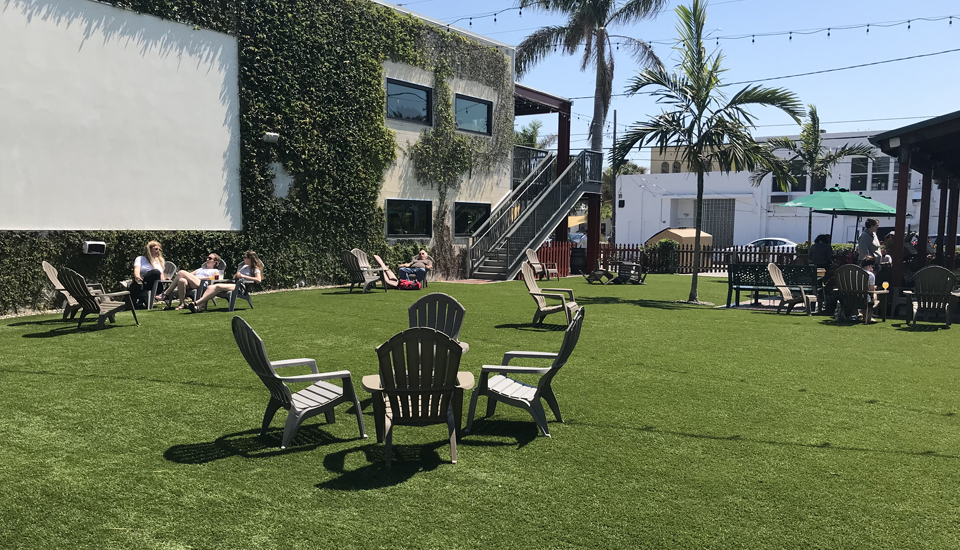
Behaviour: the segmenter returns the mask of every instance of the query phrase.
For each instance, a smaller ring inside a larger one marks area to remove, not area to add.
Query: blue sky
[[[804,2],[773,0],[718,0],[707,5],[707,27],[715,39],[707,44],[724,52],[725,82],[739,82],[863,64],[960,48],[960,1],[916,0],[909,2],[886,0],[811,0]],[[926,118],[960,110],[960,51],[939,55],[817,75],[763,82],[764,86],[783,87],[795,92],[804,104],[816,104],[824,129],[830,132],[861,132],[868,134],[903,126]],[[496,22],[488,14],[515,6],[514,0],[467,1],[463,0],[412,0],[403,5],[408,9],[438,19],[470,30],[515,46],[538,27],[566,23],[563,19],[540,12],[508,10],[496,16]],[[574,100],[572,127],[572,150],[588,147],[587,132],[593,105],[593,71],[579,72],[579,57],[557,54],[544,61],[521,80],[523,84]],[[669,68],[676,64],[670,42],[677,37],[675,7],[682,2],[673,2],[655,19],[628,27],[610,28],[610,32],[654,42],[655,51]],[[612,110],[617,109],[618,134],[634,121],[642,121],[659,112],[659,107],[648,97],[639,95],[631,97],[614,97],[605,135],[605,147],[612,145]],[[758,125],[755,136],[797,134],[799,129],[786,115],[770,109],[757,109]],[[628,56],[617,55],[614,94],[621,93],[639,67]],[[727,37],[785,31],[803,31],[831,28],[830,36],[824,31],[806,35],[755,37],[736,40]],[[542,117],[545,131],[555,131],[555,115]],[[922,21],[926,18],[955,15],[953,21]],[[838,27],[871,24],[869,33],[863,28],[845,30]],[[535,117],[517,117],[517,126],[527,123]],[[637,161],[644,161],[642,152],[631,155]],[[913,21],[888,27],[880,26],[907,20]],[[732,86],[728,90],[732,93],[743,86]]]

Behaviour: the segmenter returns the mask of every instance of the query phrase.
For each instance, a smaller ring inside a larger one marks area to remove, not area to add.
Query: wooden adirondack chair
[[[58,271],[52,265],[45,261],[42,261],[42,268],[44,272],[53,286],[55,291],[59,292],[64,297],[63,308],[63,320],[67,320],[67,318],[73,319],[81,307],[77,301],[63,286],[59,279]],[[90,292],[95,295],[104,293],[102,285],[98,283],[85,283]]]
[[[455,298],[443,293],[432,293],[419,298],[409,309],[409,328],[426,327],[435,329],[458,341],[464,352],[469,351],[469,344],[459,341],[459,336],[465,313],[465,309]]]
[[[260,436],[265,435],[277,410],[283,408],[289,411],[282,438],[281,449],[285,448],[291,443],[303,421],[324,412],[327,423],[335,423],[334,407],[342,403],[353,403],[361,438],[367,438],[360,404],[354,389],[350,371],[319,373],[315,359],[305,359],[270,361],[266,353],[263,341],[251,327],[240,316],[235,316],[232,321],[233,334],[242,355],[270,392],[271,396],[264,414]],[[283,377],[277,375],[276,369],[292,366],[309,366],[313,374]],[[291,392],[286,383],[313,382],[310,386],[295,393]],[[328,380],[341,380],[342,387],[329,383]]]
[[[771,279],[778,290],[781,294],[781,300],[778,306],[777,313],[779,313],[782,307],[786,304],[787,308],[786,313],[789,315],[793,308],[798,304],[802,303],[808,316],[812,315],[812,304],[817,302],[817,295],[807,295],[802,287],[798,287],[799,296],[794,296],[792,290],[787,286],[780,268],[775,263],[768,263],[768,269]]]
[[[372,395],[378,442],[385,441],[385,457],[387,467],[391,464],[393,427],[397,425],[420,426],[446,423],[448,427],[452,463],[458,462],[456,445],[462,415],[463,391],[473,387],[474,378],[471,372],[458,372],[462,349],[456,340],[432,328],[411,328],[399,333],[377,348],[379,363],[379,375],[364,376],[362,386]]]
[[[494,415],[497,401],[529,411],[544,437],[550,437],[550,433],[541,399],[545,400],[553,412],[558,422],[563,422],[557,400],[551,385],[552,380],[567,361],[578,341],[584,316],[584,308],[580,308],[574,318],[565,331],[564,338],[558,353],[511,351],[505,354],[501,365],[486,365],[482,367],[478,386],[472,393],[465,431],[470,432],[479,396],[487,396],[487,417]],[[540,368],[509,366],[510,361],[516,358],[539,359],[554,359],[550,367]],[[541,374],[540,378],[536,385],[524,383],[507,376],[510,374]]]
[[[853,317],[861,310],[866,310],[863,320],[864,324],[869,323],[872,318],[872,312],[873,306],[868,288],[869,284],[869,273],[859,266],[848,264],[839,267],[834,276],[837,286],[837,293],[841,315],[847,318]]]
[[[548,288],[540,289],[537,285],[533,269],[528,262],[524,262],[521,268],[523,279],[529,293],[536,303],[537,309],[533,318],[533,324],[539,324],[546,315],[563,311],[568,325],[572,321],[572,317],[579,308],[575,301],[573,290],[569,289]],[[546,298],[559,300],[560,304],[548,306],[546,302]],[[561,292],[569,295],[569,302],[564,296]]]
[[[69,268],[65,268],[59,275],[59,280],[78,303],[82,311],[77,327],[78,331],[86,315],[93,313],[98,316],[97,330],[102,329],[107,318],[111,323],[115,323],[115,314],[128,306],[138,327],[139,323],[130,293],[126,291],[108,294],[92,294],[89,289],[83,277]],[[117,301],[112,298],[125,297],[126,301]]]
[[[384,285],[387,287],[396,289],[399,284],[399,279],[395,273],[387,267],[385,263],[379,255],[374,254],[373,257],[381,270]]]
[[[551,275],[559,279],[559,272],[557,264],[555,263],[540,262],[536,252],[532,249],[527,249],[526,254],[528,261],[533,269],[538,278],[546,277],[549,282]]]
[[[957,296],[953,293],[957,280],[956,276],[949,270],[940,266],[930,265],[917,272],[914,277],[915,287],[913,291],[904,290],[903,294],[908,298],[910,309],[907,316],[907,325],[911,320],[916,324],[917,315],[922,310],[942,311],[945,315],[947,328],[951,323],[951,308],[955,301]]]
[[[387,289],[382,270],[371,268],[366,253],[361,250],[355,248],[350,251],[343,251],[342,258],[351,281],[350,290],[351,293],[355,285],[362,289],[362,293],[366,293],[371,288],[375,286],[378,281],[381,282],[385,292]]]

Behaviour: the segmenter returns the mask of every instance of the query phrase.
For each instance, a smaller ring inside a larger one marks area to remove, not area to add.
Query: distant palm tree
[[[542,127],[542,122],[538,120],[532,120],[527,125],[522,126],[520,130],[515,130],[515,145],[524,146],[539,149],[546,149],[555,143],[557,139],[557,134],[540,135],[540,131]]]
[[[823,145],[818,114],[815,106],[811,104],[808,107],[807,120],[803,123],[799,141],[795,141],[786,137],[771,138],[765,143],[770,152],[787,151],[791,156],[781,160],[784,169],[789,170],[796,176],[807,176],[810,182],[812,194],[815,179],[823,178],[824,180],[831,175],[832,167],[848,156],[864,156],[874,159],[875,151],[871,146],[863,144],[846,144],[834,150]],[[772,172],[768,166],[758,166],[751,175],[751,183],[755,186],[759,186],[762,179]],[[808,235],[807,244],[811,243],[812,231],[812,209],[808,215]],[[778,179],[781,189],[786,192],[790,189],[786,182]]]
[[[541,28],[522,41],[516,49],[516,72],[520,78],[535,65],[560,47],[565,54],[574,55],[582,46],[584,50],[581,62],[581,72],[593,65],[596,71],[594,110],[589,132],[592,150],[603,151],[603,128],[610,105],[614,72],[613,43],[610,38],[615,38],[644,67],[660,67],[660,62],[648,43],[631,37],[609,34],[607,29],[611,26],[630,24],[640,20],[654,17],[668,4],[668,0],[628,0],[619,6],[612,0],[519,0],[518,7],[536,9],[569,17],[566,25]]]
[[[614,149],[614,163],[622,162],[633,147],[656,143],[662,153],[669,147],[678,147],[682,161],[697,173],[697,189],[693,275],[689,301],[698,302],[698,282],[705,170],[715,161],[722,172],[752,170],[759,165],[767,165],[783,181],[796,182],[772,152],[756,143],[749,130],[755,127],[755,117],[746,109],[751,106],[768,106],[781,109],[799,124],[803,106],[795,95],[787,90],[747,86],[729,98],[723,91],[724,85],[720,82],[722,54],[718,51],[708,56],[704,46],[705,4],[699,0],[693,0],[692,7],[681,6],[675,9],[679,17],[680,44],[675,48],[681,57],[678,67],[679,72],[670,73],[660,67],[645,70],[631,80],[628,91],[635,94],[649,87],[656,88],[649,93],[669,109],[649,121],[635,124]]]

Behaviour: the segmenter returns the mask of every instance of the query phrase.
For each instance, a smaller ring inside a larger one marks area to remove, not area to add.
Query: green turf
[[[256,437],[268,393],[236,351],[225,306],[198,315],[156,310],[142,313],[139,329],[125,312],[106,330],[94,333],[92,321],[80,332],[53,316],[0,320],[0,548],[774,548],[959,548],[958,504],[960,497],[960,398],[953,329],[927,322],[916,331],[893,319],[884,324],[839,326],[825,318],[677,305],[688,294],[689,276],[650,275],[647,286],[589,286],[580,277],[563,280],[587,309],[580,345],[553,384],[567,423],[551,423],[552,438],[541,437],[526,412],[502,405],[459,444],[459,464],[450,465],[445,426],[395,429],[397,460],[389,471],[383,466],[383,446],[375,443],[369,396],[360,389],[360,376],[377,372],[374,348],[406,325],[408,305],[424,292],[350,293],[335,289],[257,295],[254,308],[237,311],[263,336],[272,359],[315,357],[323,370],[350,369],[362,401],[370,439],[360,441],[350,407],[342,405],[332,426],[320,416],[306,422],[290,449],[279,451],[283,411],[266,439]],[[519,282],[488,285],[432,283],[428,290],[451,293],[468,309],[461,338],[471,346],[460,367],[478,374],[481,364],[497,363],[506,350],[556,351],[562,337],[562,316],[549,316],[545,328],[530,327],[534,304]],[[724,303],[726,280],[702,277],[701,299]]]

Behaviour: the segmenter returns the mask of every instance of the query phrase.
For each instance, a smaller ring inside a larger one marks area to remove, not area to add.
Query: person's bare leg
[[[178,305],[177,309],[183,309],[185,302],[186,289],[188,284],[187,278],[180,278],[177,285],[178,301]]]

